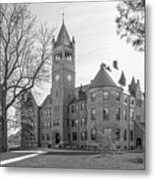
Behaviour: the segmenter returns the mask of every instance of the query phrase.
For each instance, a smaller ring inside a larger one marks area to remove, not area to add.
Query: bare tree
[[[3,141],[2,143],[3,151],[7,151],[7,113],[9,109],[16,101],[19,96],[24,92],[34,87],[34,85],[40,85],[40,83],[45,82],[49,80],[52,48],[51,45],[54,29],[50,30],[46,25],[41,25],[38,29],[36,19],[31,13],[27,4],[1,4],[0,7],[0,62],[0,82],[2,89],[2,130]]]
[[[126,0],[118,4],[117,9],[119,13],[119,14],[116,19],[117,29],[117,34],[118,34],[120,38],[122,38],[126,39],[126,42],[132,44],[135,50],[142,51],[144,51],[145,45],[145,0]]]

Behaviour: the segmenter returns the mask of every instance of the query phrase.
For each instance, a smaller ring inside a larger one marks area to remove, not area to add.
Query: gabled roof
[[[43,106],[48,105],[52,103],[52,99],[50,94],[48,95],[47,95],[45,99],[41,105],[41,107],[45,107]]]
[[[57,46],[65,45],[69,46],[71,41],[70,42],[70,38],[66,28],[64,22],[63,22],[60,30],[57,38],[56,45]]]
[[[118,87],[113,80],[109,75],[108,73],[105,69],[105,68],[104,64],[101,64],[100,69],[93,81],[91,83],[90,88],[103,87]]]

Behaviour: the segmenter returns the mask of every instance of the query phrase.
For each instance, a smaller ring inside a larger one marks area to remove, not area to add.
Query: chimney
[[[113,62],[113,68],[117,69],[118,71],[118,62],[119,61],[115,60]]]

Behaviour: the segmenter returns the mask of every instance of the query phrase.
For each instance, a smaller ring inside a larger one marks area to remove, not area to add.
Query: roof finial
[[[64,25],[64,13],[62,13],[62,21]]]

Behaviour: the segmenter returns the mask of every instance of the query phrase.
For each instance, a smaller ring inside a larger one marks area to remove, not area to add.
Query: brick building
[[[70,146],[80,148],[86,148],[98,141],[98,132],[102,132],[104,134],[108,132],[113,138],[116,148],[120,149],[143,148],[144,144],[145,123],[144,116],[144,94],[141,92],[139,80],[137,83],[133,77],[131,84],[126,84],[126,80],[124,72],[120,72],[117,67],[118,65],[116,60],[111,67],[102,63],[99,68],[99,70],[93,80],[87,85],[75,87],[75,41],[73,36],[71,40],[64,23],[63,22],[59,33],[57,39],[53,38],[52,47],[53,45],[52,68],[52,85],[51,92],[45,99],[40,108],[36,109],[38,111],[39,117],[37,121],[39,130],[36,132],[41,146],[45,147],[49,147],[56,146],[54,147]]]

